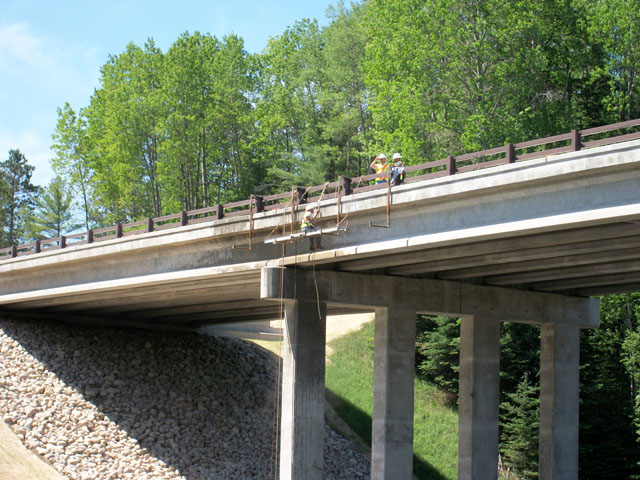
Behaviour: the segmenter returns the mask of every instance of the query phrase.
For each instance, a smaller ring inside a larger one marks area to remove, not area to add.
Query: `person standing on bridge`
[[[375,169],[377,175],[379,175],[375,180],[376,184],[385,183],[387,180],[386,176],[380,176],[381,175],[389,171],[391,165],[387,161],[387,157],[383,152],[376,157],[370,165],[371,169]]]
[[[311,232],[315,232],[321,230],[312,222],[317,216],[319,212],[319,207],[317,206],[307,205],[304,216],[301,225],[301,230],[306,234]],[[310,246],[310,250],[313,251],[324,248],[321,244],[319,234],[318,235],[309,236]]]
[[[395,186],[400,184],[404,182],[404,173],[405,171],[402,160],[402,157],[400,153],[393,153],[393,159],[394,165],[391,171],[391,186]]]

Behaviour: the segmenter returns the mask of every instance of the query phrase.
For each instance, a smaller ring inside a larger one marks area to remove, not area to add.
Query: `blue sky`
[[[242,36],[248,51],[254,53],[262,51],[269,37],[281,34],[287,27],[304,18],[317,18],[321,25],[327,25],[326,8],[337,3],[327,0],[183,0],[179,1],[149,0],[0,0],[0,161],[6,160],[10,149],[19,149],[36,168],[32,180],[36,185],[47,185],[52,175],[49,165],[51,138],[57,120],[56,109],[68,101],[76,111],[88,105],[89,99],[98,84],[100,67],[106,63],[109,54],[121,54],[130,41],[142,47],[150,36],[164,53],[184,31],[208,33],[219,38],[232,33]]]

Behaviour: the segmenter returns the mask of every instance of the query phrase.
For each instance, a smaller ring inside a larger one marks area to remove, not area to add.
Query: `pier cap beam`
[[[549,293],[528,291],[434,279],[420,279],[383,275],[371,275],[331,271],[315,271],[298,268],[263,267],[261,275],[261,299],[279,301],[302,300],[326,302],[328,306],[370,309],[400,305],[407,309],[412,309],[419,314],[454,316],[487,316],[499,321],[538,324],[566,324],[586,328],[598,327],[600,320],[598,299],[567,296]]]

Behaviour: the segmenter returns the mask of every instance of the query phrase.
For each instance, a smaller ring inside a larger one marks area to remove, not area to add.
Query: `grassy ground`
[[[326,369],[327,399],[337,412],[354,431],[370,444],[371,436],[371,417],[373,392],[373,340],[374,332],[373,321],[363,325],[362,329],[339,338],[330,342],[333,353]],[[433,479],[437,480],[457,478],[457,433],[458,417],[457,412],[445,406],[443,397],[433,385],[416,378],[415,384],[414,437],[414,472],[420,480]]]

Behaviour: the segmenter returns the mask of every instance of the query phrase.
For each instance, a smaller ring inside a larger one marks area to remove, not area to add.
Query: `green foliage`
[[[9,156],[7,160],[0,162],[0,221],[0,244],[7,245],[14,245],[25,239],[25,219],[33,208],[34,200],[38,192],[38,188],[31,184],[31,177],[35,167],[29,164],[24,154],[17,149],[8,151]]]
[[[626,368],[631,381],[632,394],[635,399],[635,406],[634,423],[636,427],[636,434],[637,440],[640,444],[640,331],[637,330],[629,332],[622,345],[623,358],[622,361]]]
[[[433,317],[420,316],[417,322],[416,345],[416,367],[419,374],[425,379],[435,384],[447,394],[451,404],[456,404],[458,393],[459,354],[460,342],[460,319],[439,316]]]
[[[68,102],[64,107],[57,110],[58,119],[55,131],[52,136],[54,143],[51,148],[56,154],[50,161],[53,171],[81,196],[81,203],[84,214],[84,224],[88,231],[91,227],[91,223],[97,216],[94,205],[90,201],[93,183],[92,179],[93,173],[90,167],[87,156],[83,150],[86,146],[86,125],[71,107]]]
[[[47,188],[36,198],[34,212],[27,218],[27,230],[31,239],[42,239],[58,237],[66,232],[72,231],[76,229],[81,225],[74,221],[74,212],[72,206],[72,194],[65,181],[59,177],[55,177]]]
[[[499,146],[507,142],[562,132],[579,125],[592,125],[601,122],[602,116],[592,101],[603,93],[590,73],[604,62],[605,54],[598,44],[590,49],[585,41],[588,12],[577,2],[535,0],[508,2],[501,0],[463,2],[455,0],[370,0],[368,20],[370,41],[367,45],[367,82],[371,90],[371,111],[373,116],[375,143],[388,150],[401,149],[413,164],[457,154]]]
[[[507,322],[502,322],[500,342],[501,347],[500,370],[500,376],[502,400],[506,400],[509,394],[516,392],[525,376],[529,379],[537,379],[540,366],[540,326]]]
[[[638,392],[633,392],[633,379],[625,368],[625,361],[629,358],[622,346],[628,338],[634,338],[633,332],[639,332],[640,304],[640,294],[612,295],[601,298],[601,328],[581,332],[581,375],[580,436],[580,478],[589,479],[606,479],[631,478],[638,473],[638,464],[640,457],[636,435],[634,431],[634,402]]]
[[[537,478],[538,455],[539,403],[539,386],[532,383],[529,379],[529,375],[525,374],[513,392],[506,394],[507,400],[502,402],[500,406],[500,451],[503,458],[503,468],[508,471],[514,472],[518,478]]]
[[[117,56],[111,56],[101,70],[101,86],[95,92],[88,107],[82,113],[81,127],[86,123],[86,134],[77,133],[77,138],[87,136],[81,150],[92,174],[91,188],[94,204],[100,205],[105,222],[111,224],[153,215],[160,216],[162,211],[157,171],[159,134],[156,128],[164,114],[160,107],[159,86],[161,71],[162,54],[150,40],[144,50],[130,43],[125,52]]]
[[[590,23],[588,23],[589,43],[597,45],[601,45],[606,54],[602,65],[592,73],[594,80],[606,84],[607,89],[601,100],[601,105],[607,113],[610,121],[619,121],[637,118],[640,114],[640,2],[636,0],[598,0],[594,2],[588,2]]]

